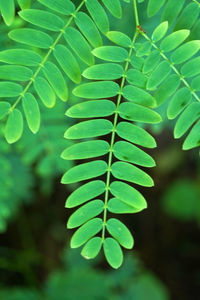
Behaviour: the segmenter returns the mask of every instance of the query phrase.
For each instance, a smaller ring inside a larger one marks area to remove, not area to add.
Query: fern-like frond
[[[92,99],[72,106],[66,113],[68,117],[84,119],[89,118],[67,129],[65,133],[65,138],[73,140],[78,139],[79,143],[69,147],[62,152],[62,159],[71,160],[93,159],[91,161],[80,164],[67,171],[62,178],[62,183],[67,184],[84,181],[82,185],[69,196],[66,202],[66,207],[76,207],[82,204],[70,217],[67,224],[68,228],[78,228],[71,239],[71,247],[76,248],[84,245],[82,255],[87,258],[94,258],[99,252],[102,246],[108,263],[116,269],[120,266],[123,260],[123,255],[120,245],[130,250],[133,246],[134,241],[129,229],[115,217],[109,219],[109,213],[135,213],[147,208],[147,202],[134,185],[153,186],[153,181],[147,173],[140,169],[140,167],[155,167],[154,159],[137,146],[154,148],[156,143],[153,137],[138,125],[131,122],[148,123],[156,123],[161,121],[160,115],[150,109],[156,105],[154,98],[140,87],[133,86],[132,79],[136,70],[132,68],[133,52],[138,32],[134,35],[133,40],[121,32],[108,32],[107,36],[119,46],[102,46],[95,49],[91,52],[103,62],[84,69],[83,76],[90,81],[77,86],[73,91],[76,96],[85,99]],[[110,138],[110,142],[106,139],[108,134]],[[85,183],[84,180],[93,180]],[[102,158],[96,160],[96,156]],[[105,118],[109,115],[109,120]],[[101,175],[105,176],[98,179]],[[113,81],[117,79],[117,83]]]
[[[102,40],[99,30],[104,34],[109,30],[109,21],[105,10],[102,5],[103,4],[113,15],[119,18],[121,17],[121,5],[119,0],[111,1],[102,1],[102,4],[96,0],[82,0],[77,9],[70,0],[61,0],[57,1],[47,0],[38,0],[41,5],[41,9],[24,9],[19,12],[19,16],[30,24],[31,28],[14,29],[9,33],[9,37],[18,43],[25,44],[26,48],[21,48],[4,50],[0,52],[0,61],[6,65],[1,66],[0,75],[2,82],[0,82],[0,97],[11,98],[11,101],[0,102],[1,107],[4,113],[0,114],[2,119],[8,116],[5,128],[5,134],[6,140],[10,143],[14,143],[21,137],[23,130],[23,117],[21,111],[17,106],[22,103],[24,113],[30,130],[35,133],[39,130],[40,122],[40,112],[37,98],[39,98],[46,107],[51,108],[55,105],[56,97],[60,98],[62,101],[66,101],[68,97],[68,88],[66,83],[65,74],[73,83],[80,83],[82,66],[94,64],[94,57],[91,53],[92,47],[102,46]],[[91,17],[79,10],[85,5]],[[43,51],[35,51],[34,48],[39,49],[43,49]],[[48,33],[45,31],[52,31],[52,36]],[[27,50],[27,45],[33,48]],[[19,83],[13,82],[14,81],[19,81]]]

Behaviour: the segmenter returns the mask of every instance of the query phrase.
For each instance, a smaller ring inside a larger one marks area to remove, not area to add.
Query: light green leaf
[[[155,15],[160,9],[164,4],[165,2],[165,0],[149,0],[148,2],[147,11],[148,17],[151,17]]]
[[[128,55],[128,53],[124,48],[116,46],[103,46],[101,47],[95,48],[92,52],[94,56],[95,56],[103,60],[115,62],[123,62],[127,59]]]
[[[55,105],[56,101],[55,93],[54,92],[51,87],[47,81],[47,80],[40,76],[37,76],[35,80],[34,81],[34,87],[38,95],[46,107],[51,108]]]
[[[121,122],[119,123],[118,123],[116,128],[116,132],[120,137],[129,141],[135,144],[137,144],[144,147],[151,148],[155,148],[156,146],[156,142],[154,138],[146,131],[142,128],[128,122]]]
[[[85,3],[86,7],[97,26],[100,30],[104,34],[109,31],[109,21],[106,13],[102,6],[100,4],[98,0],[87,0]]]
[[[107,163],[103,162],[105,161],[98,160],[96,161],[94,161],[75,166],[68,170],[63,176],[61,180],[61,183],[65,184],[69,184],[73,183],[78,182],[92,178],[103,175],[107,170]]]
[[[8,113],[11,107],[10,103],[3,101],[1,101],[0,104],[0,120],[2,120]]]
[[[1,65],[0,68],[0,79],[8,80],[21,81],[25,81],[30,80],[33,75],[33,74],[32,70],[26,67],[14,65]]]
[[[104,253],[107,261],[112,268],[117,269],[122,265],[123,261],[123,254],[121,249],[117,241],[112,238],[106,238],[103,244]]]
[[[0,52],[0,61],[3,62],[10,64],[16,64],[28,66],[36,66],[40,64],[41,62],[41,56],[33,51],[24,49],[11,49],[9,50],[5,50]]]
[[[14,19],[15,13],[15,5],[14,0],[10,0],[4,1],[6,0],[0,0],[0,4],[1,14],[7,26],[10,26],[12,23]]]
[[[81,246],[102,229],[102,220],[99,218],[95,218],[91,220],[90,220],[79,228],[73,235],[70,244],[71,248],[77,248]]]
[[[130,47],[132,42],[131,43],[131,39],[125,34],[121,32],[117,31],[110,31],[106,33],[107,38],[113,42],[114,43],[122,47],[126,47],[128,48]]]
[[[113,125],[110,121],[103,119],[96,119],[98,120],[94,120],[84,121],[79,123],[72,126],[65,132],[64,137],[68,139],[78,139],[94,137],[108,134],[109,133],[113,130]]]
[[[164,8],[161,19],[163,21],[167,20],[169,23],[169,27],[175,21],[185,2],[185,0],[173,1],[175,0],[168,0]]]
[[[175,30],[178,30],[183,28],[188,29],[190,29],[195,23],[199,15],[199,9],[197,9],[197,4],[193,2],[194,3],[189,3],[183,10],[177,21],[175,26]]]
[[[72,214],[69,219],[67,224],[67,228],[74,228],[79,226],[91,219],[95,217],[101,213],[104,209],[104,202],[101,200],[93,200],[81,207]]]
[[[19,140],[22,135],[23,131],[23,118],[21,113],[18,109],[14,109],[9,115],[6,123],[5,130],[5,137],[8,143],[10,144],[14,143]]]
[[[94,140],[92,141],[87,141],[76,144],[73,145],[64,150],[61,155],[62,158],[68,160],[74,160],[90,158],[101,156],[106,154],[109,152],[110,146],[108,143],[108,142],[100,140]]]
[[[131,103],[121,103],[119,109],[119,115],[124,119],[140,122],[147,123],[158,123],[162,120],[159,114],[152,110],[148,108],[137,104]]]
[[[184,87],[180,89],[175,93],[175,94],[171,100],[168,107],[167,111],[167,115],[169,119],[173,119],[177,117],[180,112],[188,105],[192,98],[191,93],[188,88]]]
[[[131,233],[127,227],[120,221],[114,218],[112,218],[107,221],[106,227],[108,231],[123,247],[127,249],[132,249],[134,244],[134,241]]]
[[[26,93],[24,97],[22,99],[22,104],[25,115],[28,125],[30,129],[34,134],[37,133],[40,127],[40,110],[37,102],[35,98],[32,94],[28,93]]]
[[[113,97],[117,95],[120,89],[119,85],[117,83],[110,81],[103,81],[99,82],[92,82],[83,84],[78,86],[73,90],[73,94],[78,97],[83,98],[93,99],[94,98],[100,99],[101,98]]]
[[[94,63],[94,57],[91,52],[92,49],[91,48],[85,39],[80,32],[76,29],[72,27],[68,27],[65,32],[64,35],[64,37],[67,42],[79,58],[84,62],[89,65],[93,65]]]
[[[115,110],[116,110],[116,106],[112,101],[106,100],[92,100],[88,101],[76,104],[69,108],[66,113],[67,116],[73,118],[92,118],[109,116],[113,114],[114,114]]]
[[[136,213],[140,211],[140,209],[136,209],[136,208],[125,203],[118,199],[114,198],[113,198],[109,200],[108,205],[108,211],[114,213],[119,214],[126,213],[124,214],[131,213]]]
[[[187,77],[192,77],[199,74],[200,72],[200,57],[195,57],[197,58],[194,58],[185,63],[181,69],[181,72],[183,76],[189,78]]]
[[[193,148],[198,147],[200,146],[200,121],[198,121],[193,127],[188,135],[185,140],[183,144],[183,150],[188,150]]]
[[[84,203],[104,193],[105,189],[106,186],[104,182],[100,180],[94,180],[96,181],[92,181],[83,185],[78,188],[73,192],[71,194],[68,198],[66,202],[65,207],[70,208],[75,207]]]
[[[8,34],[11,39],[20,43],[26,44],[34,47],[47,49],[50,48],[53,43],[53,40],[49,34],[48,36],[48,34],[38,30],[27,28],[22,28],[18,29],[15,29],[9,32],[9,34]]]
[[[147,82],[146,88],[149,90],[155,90],[159,84],[160,84],[164,81],[171,71],[171,69],[169,63],[166,61],[162,61],[155,69],[151,74]]]
[[[163,22],[157,26],[153,32],[152,36],[152,40],[155,42],[157,42],[162,39],[165,35],[168,29],[168,23],[169,22],[165,21]],[[154,0],[155,4],[157,1],[158,0]]]
[[[111,183],[110,188],[111,193],[118,199],[125,203],[138,209],[138,211],[147,208],[147,204],[146,201],[140,192],[139,192],[134,188],[123,182],[117,181],[115,181]]]
[[[100,64],[92,66],[84,70],[85,71],[81,74],[86,78],[88,79],[99,80],[114,80],[122,77],[122,76],[124,72],[123,68],[120,65],[112,63],[103,63],[105,64]]]
[[[18,3],[21,9],[25,9],[29,8],[31,4],[31,0],[17,0]]]
[[[99,237],[95,237],[91,239],[85,244],[85,245],[82,250],[81,253],[82,256],[87,259],[92,259],[96,257],[97,256],[101,249],[102,243],[102,239]]]
[[[45,76],[51,85],[54,90],[56,94],[62,101],[66,102],[68,98],[68,88],[64,78],[61,72],[57,66],[51,62],[46,62],[42,70]]]
[[[200,41],[196,40],[192,40],[194,41],[190,41],[184,44],[174,51],[172,55],[171,56],[171,61],[176,64],[178,64],[182,63],[186,61],[198,52],[200,48]]]
[[[139,148],[132,144],[124,141],[119,141],[114,144],[114,156],[120,160],[130,162],[141,166],[148,167],[153,167],[155,166],[155,162],[152,157]]]
[[[79,66],[75,58],[69,49],[62,45],[57,45],[54,50],[53,53],[56,59],[60,65],[63,70],[72,81],[76,83],[80,83],[81,81],[81,74]]]
[[[151,177],[146,173],[135,166],[128,163],[122,162],[116,162],[112,164],[111,168],[111,172],[115,178],[130,182],[143,186],[151,187],[155,184],[154,183]]]
[[[143,73],[136,69],[129,69],[126,74],[126,78],[128,82],[129,83],[134,85],[138,87],[145,88],[147,79]]]
[[[4,81],[6,82],[0,82],[0,97],[12,97],[19,96],[22,91],[23,90],[21,85],[11,82],[10,82]]]
[[[125,98],[138,104],[150,107],[154,107],[156,106],[156,102],[154,98],[149,93],[144,90],[137,87],[130,85],[128,85],[124,87],[122,93],[124,97]]]
[[[149,73],[153,71],[157,66],[159,62],[161,57],[159,52],[156,50],[154,51],[152,51],[145,61],[143,67],[143,73]]]
[[[199,91],[200,89],[200,75],[196,77],[192,80],[191,85],[192,89]]]
[[[161,50],[165,51],[163,52],[167,52],[171,51],[177,47],[189,36],[190,32],[189,30],[183,29],[178,31],[177,31],[170,34],[165,38],[163,40],[160,45]]]
[[[66,15],[70,15],[75,11],[75,7],[73,3],[71,1],[67,0],[61,0],[57,1],[53,0],[37,0],[41,3],[47,7],[59,13]]]
[[[78,27],[83,34],[94,48],[101,46],[102,46],[102,39],[100,34],[94,22],[93,21],[86,13],[82,12],[78,12],[75,19],[75,22]]]
[[[130,64],[136,69],[141,71],[144,64],[144,60],[145,62],[144,58],[136,56],[135,55],[134,53],[131,57],[131,59]]]
[[[117,18],[121,18],[122,16],[122,10],[121,5],[119,0],[102,0],[103,3],[106,7],[111,13],[111,14]]]
[[[18,13],[22,19],[32,24],[48,30],[55,31],[59,31],[64,27],[64,23],[62,19],[56,15],[49,12],[43,10],[33,9],[26,9],[24,10],[23,10]]]

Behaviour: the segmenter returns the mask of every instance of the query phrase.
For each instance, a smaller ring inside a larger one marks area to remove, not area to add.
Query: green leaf
[[[104,253],[107,261],[109,263],[112,268],[117,269],[122,265],[123,261],[123,254],[121,249],[117,241],[112,238],[106,238],[103,244]]]
[[[200,41],[194,40],[195,41],[190,41],[184,44],[174,51],[172,55],[171,56],[171,61],[176,64],[178,64],[182,63],[186,61],[198,52],[200,48]]]
[[[35,80],[34,81],[34,87],[38,95],[46,107],[51,108],[55,105],[56,101],[56,98],[54,92],[47,81],[43,77],[37,76]]]
[[[151,17],[155,15],[160,9],[164,4],[165,2],[165,0],[149,0],[148,3],[147,9],[147,13],[148,17]]]
[[[111,14],[117,18],[121,18],[122,16],[122,10],[121,5],[119,0],[102,0],[103,3],[106,7],[111,13]]]
[[[132,66],[136,69],[141,71],[144,64],[144,58],[136,56],[134,54],[131,56],[131,60],[130,62]]]
[[[143,67],[142,71],[144,72],[142,73],[149,73],[153,71],[157,66],[160,60],[160,53],[156,50],[154,51],[152,51],[145,61]]]
[[[119,123],[118,123],[116,128],[116,132],[120,137],[129,141],[135,144],[137,144],[144,147],[151,148],[155,148],[156,146],[156,142],[154,138],[146,131],[142,128],[128,122],[121,122]]]
[[[183,28],[188,29],[189,29],[193,26],[197,19],[199,15],[199,9],[197,9],[197,7],[196,3],[189,3],[183,10],[180,16],[177,21],[175,26],[175,30],[178,30]]]
[[[108,211],[114,213],[118,214],[127,213],[125,214],[130,213],[136,213],[140,211],[140,208],[139,210],[134,207],[127,204],[118,199],[114,198],[113,198],[109,200],[108,205]]]
[[[124,119],[125,119],[138,122],[149,123],[158,123],[162,120],[159,114],[152,110],[148,108],[137,104],[131,103],[121,103],[119,109],[119,115]]]
[[[128,83],[132,84],[138,87],[145,88],[146,86],[147,77],[145,77],[145,75],[143,73],[136,69],[129,69],[126,74],[126,78],[128,82]]]
[[[102,239],[99,237],[95,237],[91,239],[85,244],[85,245],[82,250],[81,253],[82,256],[87,259],[92,259],[96,257],[97,256],[101,249],[102,243]]]
[[[181,69],[181,72],[183,76],[188,78],[191,77],[192,77],[199,74],[200,72],[200,57],[196,57],[185,63]]]
[[[75,58],[69,49],[62,45],[57,45],[54,50],[53,53],[56,59],[60,65],[63,70],[72,81],[76,83],[80,83],[81,81],[81,74],[79,66]]]
[[[161,19],[163,21],[167,20],[169,23],[169,27],[174,22],[182,8],[185,2],[185,0],[173,1],[175,0],[168,0],[164,8]]]
[[[59,13],[66,15],[70,15],[75,11],[75,7],[73,3],[71,1],[67,0],[61,0],[57,1],[53,0],[37,0],[41,3],[47,7]]]
[[[14,19],[15,13],[15,7],[14,0],[10,0],[4,1],[6,0],[0,0],[0,4],[1,14],[7,26],[10,26],[12,23]]]
[[[138,104],[150,107],[154,107],[156,106],[156,102],[154,98],[148,93],[142,89],[139,88],[131,85],[128,85],[124,87],[122,93],[124,97],[125,98]]]
[[[152,36],[152,40],[155,42],[157,42],[162,39],[165,35],[168,29],[168,23],[169,22],[165,21],[163,22],[157,26],[153,32]],[[153,1],[157,2],[156,0]]]
[[[68,228],[74,228],[79,226],[91,219],[95,217],[101,213],[104,209],[104,202],[101,200],[93,200],[81,207],[72,214],[69,219],[67,225]]]
[[[68,27],[65,32],[64,35],[64,37],[67,42],[79,58],[84,62],[89,65],[93,65],[94,63],[94,57],[91,52],[92,49],[91,48],[85,39],[80,32],[76,29],[72,27]]]
[[[124,62],[128,57],[128,53],[124,48],[116,46],[104,46],[96,48],[92,51],[93,55],[103,60],[115,62]]]
[[[86,98],[90,99],[97,98],[97,99],[102,98],[113,97],[117,95],[120,89],[119,85],[117,83],[110,81],[103,81],[99,82],[92,82],[83,84],[78,86],[74,89],[73,90],[73,94],[78,97],[82,98]]]
[[[71,244],[71,248],[77,248],[81,246],[102,229],[102,220],[99,218],[95,218],[91,220],[90,220],[79,228],[73,235],[71,241],[70,246]]]
[[[64,27],[64,23],[62,19],[54,14],[51,13],[43,10],[33,9],[26,9],[24,10],[23,10],[18,13],[22,19],[32,24],[48,30],[55,31],[59,31]]]
[[[188,150],[193,148],[198,147],[200,146],[200,121],[198,121],[193,127],[188,135],[185,140],[183,144],[183,150]]]
[[[32,94],[28,93],[26,93],[24,97],[22,99],[22,104],[25,115],[28,125],[30,129],[34,134],[37,133],[40,127],[40,112],[38,104],[35,98]]]
[[[21,9],[25,9],[29,8],[31,4],[31,0],[17,0],[18,3]]]
[[[200,89],[200,76],[195,77],[192,81],[191,84],[192,89],[199,91]]]
[[[0,68],[0,79],[7,80],[24,81],[30,80],[33,75],[33,74],[32,70],[26,67],[14,65],[1,65]]]
[[[171,100],[168,107],[167,111],[167,115],[169,119],[173,119],[177,117],[180,112],[188,105],[192,98],[191,93],[188,88],[184,87],[180,89],[175,93],[175,94]]]
[[[114,156],[120,160],[130,162],[141,166],[148,167],[153,167],[155,166],[155,162],[152,157],[139,148],[132,144],[124,141],[119,141],[114,144]]]
[[[41,63],[41,59],[40,55],[34,52],[34,51],[22,49],[12,49],[8,50],[5,50],[0,52],[0,61],[3,62],[10,64],[16,64],[28,66],[36,66],[40,64]]]
[[[85,3],[86,7],[97,26],[100,30],[104,34],[109,31],[109,21],[106,13],[102,6],[100,5],[98,0],[87,0]]]
[[[111,193],[118,199],[127,204],[128,205],[133,206],[133,207],[138,209],[138,211],[147,208],[147,204],[146,201],[140,192],[139,192],[134,188],[123,182],[117,181],[115,181],[111,183],[110,188]]]
[[[68,88],[64,78],[61,72],[57,66],[51,62],[46,62],[42,70],[45,76],[51,85],[54,90],[56,94],[62,101],[66,102],[68,98]]]
[[[108,153],[110,149],[110,144],[109,146],[108,142],[100,140],[95,140],[91,141],[87,141],[76,144],[73,145],[64,150],[61,155],[62,158],[68,160],[74,160],[90,158],[96,157],[104,155]]]
[[[174,136],[175,138],[179,138],[186,133],[186,132],[195,121],[199,119],[200,113],[200,104],[195,102],[196,103],[191,103],[183,112],[176,123],[174,130]]]
[[[65,207],[70,208],[75,207],[84,203],[104,193],[105,189],[106,186],[104,182],[100,180],[96,180],[85,184],[76,189],[68,198],[66,202]]]
[[[169,63],[166,61],[162,61],[155,69],[151,74],[147,82],[146,88],[149,90],[155,90],[159,84],[163,82],[169,74],[171,71],[171,69]]]
[[[113,130],[113,125],[110,121],[102,119],[96,119],[98,120],[94,120],[84,121],[79,123],[72,126],[65,132],[64,137],[68,139],[78,139],[94,137],[108,134],[109,133]]]
[[[10,103],[3,101],[1,101],[0,104],[0,120],[2,120],[8,113],[11,107]]]
[[[75,23],[86,38],[94,48],[101,46],[102,46],[102,39],[100,34],[94,22],[93,21],[86,13],[82,12],[78,12],[75,19]]]
[[[114,218],[112,218],[107,221],[106,227],[108,231],[123,247],[127,249],[132,249],[134,244],[134,241],[131,233],[127,227],[120,221]]]
[[[114,43],[122,47],[126,47],[128,48],[130,47],[132,43],[130,37],[125,34],[121,32],[117,31],[110,31],[106,33],[107,38],[113,42]]]
[[[21,112],[17,109],[13,109],[15,110],[11,111],[8,117],[5,128],[5,137],[8,143],[10,144],[14,143],[19,140],[22,135],[23,131],[23,118]]]
[[[73,118],[93,118],[113,115],[116,109],[116,105],[111,101],[107,100],[91,100],[89,101],[88,101],[76,104],[69,108],[66,113],[67,116]]]
[[[115,178],[134,183],[140,185],[150,187],[154,186],[154,183],[151,177],[146,173],[135,166],[128,163],[122,162],[116,162],[112,164],[111,168],[111,172]]]
[[[13,40],[18,42],[21,43],[29,45],[34,47],[47,49],[50,48],[53,43],[53,39],[48,34],[38,30],[27,28],[23,28],[19,29],[15,29],[9,32],[8,36]]]
[[[22,91],[23,90],[21,85],[15,83],[4,81],[6,82],[0,82],[0,97],[12,97],[19,96]]]
[[[105,161],[98,160],[97,161],[93,161],[88,163],[86,163],[76,166],[73,167],[64,174],[61,180],[61,183],[65,184],[69,184],[73,183],[78,182],[92,178],[102,175],[107,171],[107,163],[103,162]]]
[[[112,63],[103,63],[105,64],[100,64],[92,66],[84,70],[85,71],[81,74],[86,78],[88,79],[99,80],[114,80],[122,77],[122,76],[124,72],[123,68],[120,65]]]
[[[170,34],[165,38],[162,41],[160,45],[161,50],[165,51],[163,52],[167,52],[171,51],[177,47],[189,36],[190,32],[189,30],[183,29],[178,31],[177,31]]]

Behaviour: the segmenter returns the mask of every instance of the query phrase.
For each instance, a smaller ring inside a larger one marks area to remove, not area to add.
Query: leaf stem
[[[28,91],[35,79],[53,51],[55,47],[64,34],[66,29],[71,23],[76,16],[76,15],[86,1],[87,0],[83,0],[80,4],[76,9],[69,19],[65,25],[61,30],[57,37],[53,43],[50,47],[48,52],[47,53],[44,57],[42,61],[39,65],[37,69],[28,83],[13,105],[11,107],[8,113],[9,114],[17,105],[24,96],[27,91]]]
[[[116,128],[118,120],[119,111],[119,107],[121,102],[122,97],[122,93],[126,79],[126,74],[128,70],[131,57],[135,42],[139,34],[139,33],[136,29],[130,48],[127,60],[125,65],[119,92],[117,100],[116,109],[114,118],[112,134],[111,136],[110,149],[108,160],[108,166],[106,182],[106,186],[104,203],[105,203],[104,209],[103,220],[102,238],[102,242],[104,242],[105,237],[105,233],[107,216],[107,208],[109,195],[110,179],[111,173],[111,169],[113,154],[113,149],[115,140]]]
[[[173,71],[175,72],[183,83],[189,90],[194,97],[198,102],[200,102],[200,98],[199,97],[192,88],[183,76],[179,71],[174,65],[173,62],[171,62],[159,47],[144,33],[142,31],[141,33],[147,41],[149,41],[154,48],[158,51],[163,59],[167,62],[168,62]]]
[[[139,26],[139,20],[137,6],[137,0],[133,0],[134,14],[135,16],[136,28]]]

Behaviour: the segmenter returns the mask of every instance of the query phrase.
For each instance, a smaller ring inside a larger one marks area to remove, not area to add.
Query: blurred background
[[[112,270],[105,262],[103,255],[91,262],[80,257],[80,249],[70,250],[69,241],[73,232],[65,228],[66,221],[72,211],[64,209],[66,199],[75,186],[62,186],[59,181],[63,173],[72,166],[72,162],[63,161],[60,157],[61,152],[72,142],[63,139],[64,131],[75,121],[67,119],[64,115],[66,109],[77,101],[76,97],[71,96],[67,105],[58,101],[54,109],[49,110],[41,106],[42,114],[42,122],[40,132],[33,136],[27,128],[22,138],[17,144],[9,145],[4,141],[2,134],[4,123],[0,124],[0,299],[5,300],[72,300],[81,299],[130,300],[197,300],[200,286],[200,169],[198,149],[187,151],[181,151],[182,141],[173,140],[173,121],[167,121],[166,114],[167,103],[158,108],[164,120],[163,124],[146,128],[156,139],[159,148],[147,152],[153,156],[157,163],[157,167],[148,172],[153,178],[155,182],[155,188],[139,188],[148,201],[148,209],[138,214],[120,216],[121,220],[129,227],[135,239],[135,245],[133,250],[125,252],[125,258],[123,266],[117,270]],[[110,16],[111,30],[120,30],[132,36],[134,29],[134,23],[133,12],[128,4],[124,3],[124,18],[118,21]],[[20,46],[8,39],[7,34],[10,29],[24,27],[25,23],[17,17],[10,28],[6,27],[0,18],[0,49]],[[147,20],[144,3],[138,8],[142,26],[150,34],[159,21],[158,17]],[[195,31],[195,39],[200,38],[200,31]],[[33,8],[38,6],[37,1],[32,1]],[[81,1],[72,1],[76,4]]]

